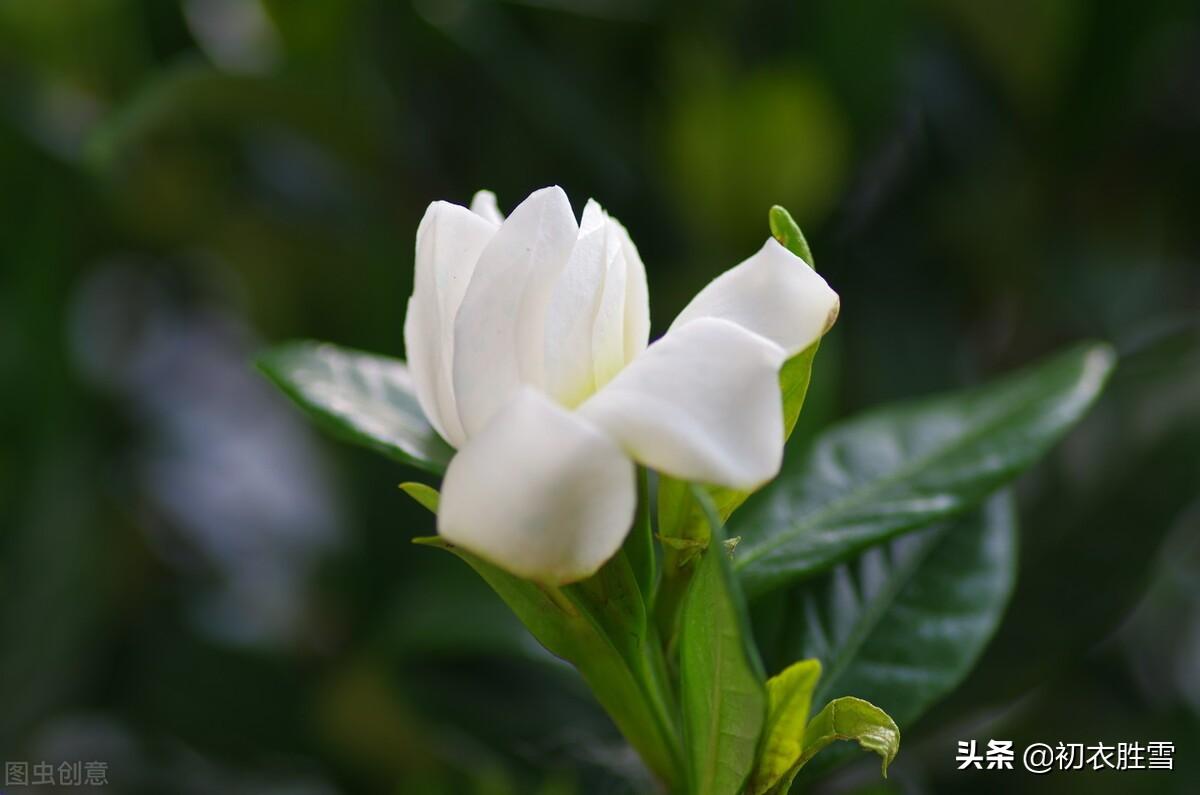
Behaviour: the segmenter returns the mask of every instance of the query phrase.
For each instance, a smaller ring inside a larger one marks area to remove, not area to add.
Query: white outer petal
[[[632,524],[636,506],[636,480],[634,464],[608,435],[531,388],[523,388],[452,460],[442,486],[437,529],[444,538],[519,576],[550,584],[562,584],[590,576],[617,552]]]
[[[468,208],[474,213],[498,226],[504,221],[504,215],[499,211],[496,194],[489,190],[480,190],[475,193]]]
[[[624,328],[623,333],[625,363],[630,362],[647,348],[650,329],[650,317],[647,281],[644,265],[637,250],[624,226],[614,219],[610,219],[610,223],[617,238],[620,242],[625,262]]]
[[[580,407],[579,413],[615,437],[634,459],[657,470],[683,479],[750,490],[776,475],[781,462],[784,436],[778,373],[786,354],[778,345],[727,320],[702,317],[655,342],[599,392]]]
[[[839,304],[838,296],[818,273],[771,237],[756,254],[716,278],[700,291],[674,321],[668,333],[672,334],[689,322],[702,317],[714,317],[729,320],[780,345],[791,356],[812,344],[831,326],[837,315]]]
[[[436,307],[428,310],[415,294],[409,298],[404,319],[403,333],[405,341],[406,361],[411,375],[415,392],[423,413],[440,436],[452,445],[457,445],[452,436],[461,435],[461,425],[458,421],[457,412],[450,406],[443,410],[441,399],[445,392],[439,383],[442,360],[440,325],[437,319],[438,311]]]
[[[453,386],[459,414],[467,437],[480,431],[522,384],[544,386],[544,337],[546,309],[554,285],[576,243],[579,230],[565,194],[558,186],[535,191],[510,214],[481,254],[455,322],[455,344],[453,362]]]
[[[438,201],[429,206],[418,228],[415,255],[414,292],[409,302],[404,327],[406,351],[420,405],[433,426],[451,444],[458,447],[465,439],[456,404],[452,384],[452,363],[454,320],[478,259],[498,227],[460,206]]]
[[[606,244],[605,248],[606,256],[603,287],[592,328],[591,356],[595,386],[599,388],[606,384],[626,363],[624,338],[627,268],[624,249],[615,224],[606,222],[604,231]]]

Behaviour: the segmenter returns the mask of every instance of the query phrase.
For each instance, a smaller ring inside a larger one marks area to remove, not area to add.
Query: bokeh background
[[[0,760],[107,760],[111,791],[135,793],[623,793],[639,787],[638,766],[570,671],[546,657],[462,564],[407,542],[433,525],[395,486],[414,472],[318,435],[247,363],[263,344],[301,336],[402,356],[402,310],[410,290],[414,230],[427,202],[493,188],[508,209],[534,188],[558,182],[578,205],[593,195],[629,227],[647,263],[657,333],[700,286],[762,244],[769,204],[787,205],[808,232],[819,267],[843,297],[843,315],[822,353],[796,444],[833,419],[875,404],[977,382],[1085,336],[1112,339],[1125,357],[1110,390],[1085,423],[1021,484],[1023,567],[1007,619],[970,679],[906,735],[888,783],[871,760],[842,769],[820,786],[823,792],[1196,792],[1200,786],[1200,47],[1200,13],[1191,1],[986,0],[763,2],[593,0],[3,0],[0,4],[0,663]],[[954,771],[955,741],[1004,737],[1026,741],[1174,740],[1174,772],[1039,777]]]

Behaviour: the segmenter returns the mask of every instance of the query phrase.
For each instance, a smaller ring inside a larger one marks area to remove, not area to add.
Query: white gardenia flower
[[[636,462],[681,479],[748,490],[772,478],[780,468],[784,439],[778,372],[784,361],[822,336],[837,315],[839,298],[815,271],[772,238],[753,256],[711,282],[683,310],[662,338],[648,346],[649,310],[644,266],[624,227],[590,200],[578,224],[564,191],[553,186],[534,192],[504,220],[491,193],[478,192],[469,208],[438,201],[430,205],[417,231],[415,284],[404,327],[409,365],[422,409],[438,433],[457,449],[443,481],[438,520],[440,536],[517,575],[555,585],[588,577],[619,550],[636,511]]]

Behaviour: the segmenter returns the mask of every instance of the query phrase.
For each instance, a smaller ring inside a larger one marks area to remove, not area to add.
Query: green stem
[[[678,708],[662,657],[662,648],[657,634],[651,627],[639,649],[640,654],[631,661],[614,648],[598,624],[596,638],[604,638],[609,648],[604,652],[573,660],[601,704],[622,733],[643,759],[654,774],[661,779],[670,792],[680,791],[685,777],[684,751]],[[595,622],[590,612],[585,609],[580,614]]]

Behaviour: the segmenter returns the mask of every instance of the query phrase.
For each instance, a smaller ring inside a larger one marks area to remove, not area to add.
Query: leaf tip
[[[768,223],[772,236],[783,246],[811,267],[815,267],[810,249],[804,235],[799,226],[787,210],[779,205],[773,205],[768,212]]]
[[[423,507],[436,515],[438,511],[440,502],[440,495],[437,490],[425,484],[417,482],[407,482],[399,484],[398,488]]]

